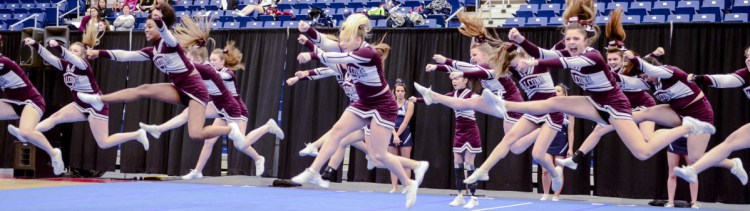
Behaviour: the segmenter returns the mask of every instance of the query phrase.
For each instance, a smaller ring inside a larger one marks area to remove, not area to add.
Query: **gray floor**
[[[274,179],[272,178],[263,178],[247,176],[224,176],[220,177],[209,177],[193,180],[174,180],[166,182],[182,183],[203,184],[229,185],[236,186],[270,186]],[[643,200],[603,197],[579,195],[562,195],[561,200],[585,202],[586,203],[603,203],[623,205],[631,205],[646,206],[650,200]],[[332,183],[330,188],[331,190],[362,191],[387,192],[391,189],[389,184],[364,183],[360,182],[346,182],[342,183]],[[492,198],[512,198],[534,200],[538,200],[540,196],[539,194],[525,192],[503,191],[486,191],[480,190],[478,194],[483,194],[487,197]],[[702,203],[704,209],[739,210],[750,210],[750,205],[738,205],[714,203]],[[420,188],[420,194],[443,194],[447,195],[456,193],[454,190]],[[305,185],[303,188],[320,189],[315,186]]]

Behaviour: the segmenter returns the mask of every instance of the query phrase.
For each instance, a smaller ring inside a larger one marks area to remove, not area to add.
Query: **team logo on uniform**
[[[670,92],[667,90],[661,91],[663,90],[659,90],[654,92],[654,97],[658,100],[662,102],[667,102],[673,98],[674,94]]]
[[[63,75],[63,77],[65,85],[71,88],[75,88],[78,83],[78,78],[76,75],[69,72],[68,72]]]
[[[165,59],[164,56],[160,55],[156,55],[153,60],[154,60],[154,64],[161,70],[164,71],[167,69],[169,63],[168,59]]]
[[[590,76],[584,75],[582,75],[576,72],[573,72],[572,77],[573,81],[577,84],[583,88],[594,85],[594,81],[593,80]]]
[[[542,77],[537,75],[533,75],[522,79],[519,82],[524,89],[528,90],[537,88],[540,84],[541,85],[545,83],[545,81]]]

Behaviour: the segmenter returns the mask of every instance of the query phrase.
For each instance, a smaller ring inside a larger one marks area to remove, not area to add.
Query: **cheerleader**
[[[674,174],[691,183],[698,183],[697,175],[707,169],[714,166],[729,169],[731,173],[739,179],[742,185],[746,185],[748,181],[748,177],[740,158],[728,159],[731,152],[740,150],[750,148],[750,124],[745,124],[731,134],[721,143],[709,151],[703,156],[692,164],[674,169]],[[750,97],[750,84],[747,82],[750,81],[750,51],[750,46],[745,51],[746,60],[745,61],[746,68],[740,69],[731,74],[713,75],[689,75],[688,78],[698,84],[706,84],[712,87],[719,88],[730,88],[746,86],[743,90],[749,99]]]
[[[169,29],[176,21],[174,10],[167,4],[159,4],[150,14],[146,22],[145,34],[148,41],[152,42],[153,46],[147,47],[137,51],[107,50],[87,50],[88,57],[93,59],[99,57],[109,58],[118,61],[144,61],[151,60],[162,72],[167,73],[173,83],[148,84],[122,90],[102,96],[82,93],[77,93],[80,100],[91,105],[95,110],[100,111],[105,104],[129,102],[144,98],[149,98],[173,104],[182,104],[188,106],[188,130],[190,138],[202,140],[228,134],[229,138],[236,142],[244,143],[244,136],[236,123],[231,123],[227,126],[210,126],[204,127],[206,105],[209,100],[208,92],[193,64],[189,61],[178,41]]]
[[[553,69],[571,69],[571,74],[574,82],[583,88],[588,96],[562,96],[534,102],[534,103],[505,101],[486,90],[482,94],[488,104],[495,106],[497,112],[502,113],[512,111],[533,115],[560,112],[591,120],[601,124],[612,125],[637,159],[644,160],[652,156],[667,145],[679,137],[688,134],[694,134],[701,139],[706,138],[715,132],[715,128],[709,123],[688,117],[684,118],[683,123],[680,127],[679,117],[669,119],[669,125],[679,126],[663,134],[655,135],[647,144],[633,120],[629,103],[617,84],[612,73],[599,52],[588,46],[595,40],[598,35],[594,29],[592,36],[586,29],[596,27],[591,25],[594,15],[592,8],[587,7],[580,1],[571,1],[564,14],[564,18],[569,20],[569,24],[565,28],[566,49],[561,51],[552,51],[539,48],[524,38],[516,29],[512,29],[509,34],[509,39],[517,43],[530,55],[541,60],[522,60],[516,65],[516,69],[525,69],[537,66]],[[486,180],[490,178],[486,171],[480,168],[464,182],[468,182],[478,179]],[[704,103],[698,103],[696,110],[705,111]],[[664,95],[665,100],[674,98],[679,96]],[[700,101],[700,96],[695,96],[695,100]],[[692,102],[691,98],[687,103]]]
[[[84,93],[100,95],[101,91],[97,83],[92,69],[89,63],[84,59],[86,48],[90,48],[98,44],[96,28],[87,28],[87,32],[83,35],[85,44],[81,42],[72,43],[69,49],[64,49],[56,40],[49,40],[49,46],[61,51],[62,59],[55,56],[49,51],[34,40],[28,37],[24,41],[25,45],[35,48],[44,60],[60,71],[64,71],[63,77],[66,85],[71,90],[73,102],[65,106],[37,125],[34,132],[36,134],[26,139],[34,143],[50,143],[42,133],[48,131],[58,124],[75,122],[88,121],[92,133],[97,143],[100,148],[109,148],[131,140],[136,140],[142,144],[145,150],[149,150],[149,143],[145,131],[140,130],[135,132],[119,133],[108,136],[109,132],[108,105],[106,105],[99,111],[94,110],[90,105],[80,101],[75,93]],[[19,137],[19,129],[9,124],[9,130],[13,136]],[[43,147],[48,144],[42,144]]]
[[[9,58],[0,53],[0,90],[2,88],[3,98],[0,98],[0,120],[19,120],[19,125],[17,128],[9,124],[8,127],[10,133],[16,137],[22,142],[29,142],[43,150],[51,156],[51,165],[55,175],[59,175],[63,173],[64,167],[61,150],[58,148],[53,148],[48,141],[45,141],[44,135],[35,130],[44,112],[45,108],[45,101],[30,81],[21,67]],[[0,47],[3,46],[2,36],[0,36]]]
[[[466,72],[464,73],[455,73],[454,75],[461,74],[465,77],[475,79],[480,79],[483,87],[486,89],[508,101],[522,102],[523,100],[518,89],[508,74],[498,75],[493,71],[490,62],[490,57],[495,50],[493,45],[497,46],[502,45],[502,41],[493,37],[487,33],[482,21],[477,18],[470,18],[463,13],[459,13],[459,19],[464,25],[458,29],[462,34],[472,37],[473,43],[470,49],[471,60],[473,64],[450,59],[438,54],[434,55],[433,58],[438,65],[426,65],[426,72],[436,71],[447,72]],[[429,89],[415,83],[415,89],[423,96],[426,106],[435,103],[440,103],[451,108],[459,110],[473,110],[498,117],[504,119],[503,128],[506,134],[512,127],[523,115],[522,113],[512,112],[498,113],[495,108],[485,103],[482,98],[470,99],[461,99],[453,98],[434,93]]]
[[[339,64],[324,63],[328,68],[318,68],[313,70],[296,72],[294,77],[288,79],[287,84],[292,85],[301,80],[316,80],[327,77],[335,76],[341,87],[349,98],[351,103],[359,100],[351,75],[347,73],[345,65]],[[351,144],[365,153],[369,152],[365,144],[370,138],[370,133],[368,127],[363,127],[363,129],[355,131],[345,136],[342,140],[333,156],[329,159],[328,164],[322,176],[323,182],[322,184],[326,184],[335,177],[338,168],[343,161],[346,149]],[[298,38],[299,43],[305,45],[310,51],[315,52],[316,48],[320,48],[324,51],[328,50],[332,52],[341,52],[342,50],[338,43],[338,38],[328,34],[322,34],[318,32],[314,28],[310,28],[307,23],[299,23],[299,31],[306,34]],[[415,171],[417,181],[420,181],[430,164],[425,161],[416,161],[405,157],[395,156],[405,169],[411,169]],[[300,156],[307,155],[317,156],[317,151],[316,143],[322,145],[329,138],[330,130],[313,144],[306,144],[306,148],[300,151]],[[371,45],[365,42],[364,46],[369,46],[376,50],[378,55],[384,62],[390,51],[390,47],[381,41],[379,44]],[[374,162],[366,155],[368,169],[373,169],[376,167],[383,167],[380,163]]]
[[[235,41],[229,41],[224,49],[215,49],[210,56],[210,64],[207,60],[206,40],[210,40],[209,36],[211,19],[206,18],[195,20],[187,16],[182,16],[182,25],[175,28],[175,32],[181,46],[187,46],[187,56],[196,68],[208,90],[211,98],[206,110],[206,118],[215,118],[213,126],[226,126],[228,122],[238,123],[242,135],[247,126],[248,116],[244,103],[240,104],[235,97],[236,89],[233,82],[226,84],[225,80],[233,81],[233,75],[218,71],[215,67],[223,71],[226,64],[227,69],[243,69],[241,62],[242,54],[235,46]],[[267,133],[275,134],[277,138],[283,139],[284,133],[271,118],[265,125],[252,131],[245,137],[244,146],[239,142],[233,142],[237,149],[251,157],[255,161],[256,175],[261,176],[265,169],[264,163],[265,159],[250,146],[263,135]],[[195,168],[181,178],[185,180],[203,178],[202,172],[218,137],[213,137],[205,141]],[[140,124],[141,128],[157,138],[164,132],[183,125],[187,122],[188,111],[184,110],[181,114],[161,125],[150,125]],[[209,26],[204,29],[200,26]]]
[[[623,55],[626,50],[623,41],[627,38],[624,29],[621,23],[622,11],[618,8],[610,13],[610,19],[606,26],[606,34],[610,40],[607,50],[607,63],[610,68],[615,73],[615,78],[630,104],[633,112],[637,112],[656,105],[655,101],[647,91],[651,89],[651,85],[637,75],[639,71],[634,70],[635,67],[625,60]],[[582,160],[584,155],[592,150],[597,145],[601,138],[612,130],[611,126],[597,125],[591,133],[576,152],[580,156],[571,156],[565,159],[562,159],[558,162],[572,169],[577,169],[577,163]],[[645,121],[638,124],[639,129],[643,135],[645,140],[649,140],[653,134],[655,123],[651,121]],[[645,57],[657,57],[664,54],[663,48],[658,48],[653,52]]]
[[[453,161],[456,183],[457,196],[449,205],[454,207],[464,205],[463,207],[467,209],[471,209],[479,205],[478,199],[475,195],[477,183],[465,184],[463,181],[467,174],[472,174],[474,171],[474,160],[477,154],[482,152],[481,138],[479,130],[473,110],[460,110],[454,109],[455,121],[455,130],[453,140],[453,147],[454,157]],[[465,99],[480,97],[468,87],[469,79],[462,77],[456,77],[452,79],[454,91],[444,94],[444,96]],[[461,192],[468,188],[471,196],[467,204]],[[411,97],[409,101],[416,102],[423,102],[422,98]]]
[[[353,14],[347,18],[341,26],[340,45],[344,53],[328,52],[318,49],[311,53],[301,53],[298,57],[299,63],[306,63],[313,59],[320,60],[325,63],[340,64],[347,64],[347,73],[351,75],[361,100],[355,102],[350,105],[337,123],[332,128],[329,136],[311,167],[293,178],[292,181],[299,183],[325,184],[318,173],[323,164],[335,151],[344,136],[369,124],[371,129],[371,135],[372,141],[366,143],[370,155],[378,162],[396,174],[399,179],[406,188],[406,207],[409,208],[413,206],[416,200],[419,181],[414,181],[408,178],[402,166],[395,157],[387,152],[386,144],[393,129],[396,118],[397,106],[384,78],[381,58],[373,48],[365,45],[364,38],[371,28],[370,21],[366,16],[359,14]]]

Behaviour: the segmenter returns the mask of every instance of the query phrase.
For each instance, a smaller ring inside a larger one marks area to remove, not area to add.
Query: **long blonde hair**
[[[215,41],[210,36],[211,28],[214,17],[196,16],[197,17],[181,16],[182,24],[178,25],[173,30],[175,36],[178,40],[179,44],[185,49],[187,54],[196,56],[202,58],[205,62],[208,58],[207,42],[212,42],[215,48]]]
[[[356,37],[360,37],[364,40],[369,32],[371,31],[371,24],[369,19],[365,15],[361,14],[353,14],[346,18],[346,19],[341,25],[339,39],[352,39]]]
[[[457,16],[462,25],[458,29],[460,33],[466,36],[473,38],[472,45],[477,45],[486,42],[493,46],[498,46],[502,44],[502,40],[488,33],[483,21],[477,17],[470,17],[463,12],[457,13]]]
[[[590,0],[570,0],[563,14],[563,19],[566,24],[564,27],[565,32],[572,30],[578,30],[586,36],[588,46],[594,43],[599,36],[601,32],[600,28],[594,24],[596,13],[594,9],[593,4]]]
[[[242,62],[243,53],[236,47],[236,41],[230,40],[223,49],[215,49],[212,53],[213,55],[217,55],[220,59],[224,60],[224,67],[234,71],[240,70],[246,68]]]

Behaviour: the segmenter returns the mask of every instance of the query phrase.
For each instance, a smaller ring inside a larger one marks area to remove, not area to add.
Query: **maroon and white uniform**
[[[144,48],[138,51],[108,50],[104,51],[100,51],[100,56],[118,61],[143,61],[152,60],[153,62],[160,71],[166,73],[172,81],[172,85],[180,92],[180,99],[184,105],[188,105],[190,98],[205,106],[209,100],[209,96],[206,87],[205,87],[199,74],[193,74],[195,67],[189,60],[181,46],[179,45],[177,40],[166,27],[162,21],[155,21],[158,29],[161,35],[161,39],[153,41],[153,46]]]
[[[464,62],[452,60],[447,58],[445,64],[437,65],[437,71],[448,72],[463,72],[465,78],[480,79],[482,87],[488,89],[505,100],[515,102],[522,102],[523,100],[518,89],[515,84],[509,76],[497,77],[487,63],[485,64],[476,65]],[[512,112],[506,112],[503,120],[512,124],[516,123],[523,115],[522,113]]]
[[[474,110],[458,110],[454,109],[455,121],[455,127],[453,143],[453,153],[462,153],[468,150],[469,153],[477,154],[482,152],[481,139],[480,133],[477,124]],[[464,89],[458,90],[444,94],[447,96],[463,99],[467,99],[480,96],[469,89]]]
[[[238,93],[238,87],[236,81],[236,77],[235,72],[225,67],[221,69],[216,70],[221,77],[225,86],[234,98],[238,105],[242,116],[246,121],[249,117],[249,112],[246,105]]]
[[[370,47],[368,43],[363,43],[358,49],[347,53],[329,52],[325,52],[309,43],[304,44],[310,49],[315,49],[311,54],[311,58],[318,60],[326,64],[344,64],[344,69],[351,78],[352,83],[354,84],[360,100],[351,103],[347,110],[362,118],[374,118],[378,124],[386,128],[391,129],[395,127],[395,121],[397,117],[397,111],[398,107],[385,79],[382,65],[382,61],[376,50]]]
[[[711,75],[695,75],[695,83],[702,84],[706,84],[712,87],[719,88],[733,88],[745,86],[742,90],[746,95],[747,98],[750,99],[750,81],[750,72],[747,68],[743,68],[729,74]]]
[[[205,86],[211,99],[212,104],[214,105],[217,112],[221,117],[229,122],[240,121],[247,121],[247,118],[242,116],[241,108],[224,83],[224,82],[219,73],[209,64],[193,64],[203,80]]]
[[[527,40],[519,44],[531,57],[540,58],[538,66],[545,67],[551,69],[570,69],[572,80],[585,91],[589,100],[598,111],[604,122],[598,122],[601,124],[609,124],[608,119],[611,118],[632,120],[632,110],[630,104],[615,80],[615,77],[602,57],[601,53],[593,48],[587,47],[580,56],[571,56],[568,50],[548,50],[540,48]]]
[[[635,66],[640,68],[645,73],[650,76],[658,78],[655,87],[654,97],[658,100],[662,102],[668,103],[675,112],[682,117],[689,116],[708,123],[713,123],[714,116],[712,107],[704,95],[699,100],[695,100],[702,92],[698,86],[694,83],[690,83],[687,78],[688,74],[676,67],[667,65],[659,66],[652,65],[644,61],[640,58],[635,58],[631,60]]]
[[[360,99],[357,94],[356,89],[354,85],[351,81],[351,77],[342,69],[343,65],[331,65],[326,68],[316,68],[312,70],[308,70],[309,75],[299,80],[318,80],[324,78],[335,76],[337,82],[349,99],[349,102],[352,103]]]
[[[43,115],[45,108],[45,101],[30,81],[21,67],[7,57],[0,55],[0,89],[2,89],[4,96],[0,101],[7,103],[12,106],[17,115],[20,117],[25,106],[29,105],[39,112],[40,116]]]
[[[622,75],[623,68],[621,68],[612,71],[616,73],[616,80],[620,85],[621,89],[629,101],[633,110],[633,112],[642,110],[646,108],[651,107],[656,105],[655,101],[647,91],[651,89],[649,83],[635,75]]]
[[[548,68],[538,66],[532,67],[520,71],[510,67],[510,73],[518,79],[519,86],[523,89],[527,96],[528,101],[532,101],[545,100],[556,96],[556,94],[553,81]],[[564,121],[564,113],[557,112],[541,115],[534,115],[524,114],[522,117],[537,124],[539,124],[546,122],[549,127],[558,131],[562,129]]]
[[[60,46],[56,47],[55,48],[61,51],[62,59],[55,56],[42,46],[36,43],[32,46],[35,47],[42,58],[57,69],[64,71],[63,77],[65,85],[69,87],[74,102],[72,104],[82,113],[87,116],[91,115],[95,118],[102,120],[108,121],[109,104],[105,104],[101,110],[102,111],[97,111],[90,105],[78,99],[77,93],[80,92],[90,94],[101,95],[102,93],[97,83],[90,65],[87,61],[74,55],[66,49]]]

